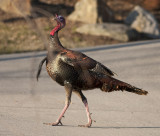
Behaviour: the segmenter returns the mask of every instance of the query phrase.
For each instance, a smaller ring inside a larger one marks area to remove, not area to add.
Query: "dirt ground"
[[[55,25],[55,24],[51,19],[50,14],[54,15],[56,13],[61,14],[66,17],[74,10],[74,7],[75,3],[79,0],[41,0],[40,3],[33,5],[33,7],[40,8],[47,11],[47,16],[40,13],[36,12],[37,14],[35,18],[28,18],[28,20],[26,20],[13,14],[9,14],[4,12],[0,10],[0,54],[18,52],[35,51],[44,50],[48,40],[49,33],[51,30]],[[86,35],[80,34],[75,32],[75,29],[79,26],[83,24],[79,22],[72,22],[68,20],[67,19],[67,24],[66,26],[59,34],[60,39],[62,43],[65,47],[72,48],[100,45],[109,44],[119,43],[121,42],[107,37],[97,36]],[[124,18],[126,17],[136,4],[142,5],[142,0],[137,0],[133,2],[130,0],[106,0],[107,3],[109,7],[113,10],[115,17],[116,20],[113,22],[118,22],[123,23]],[[160,21],[160,10],[155,10],[157,11],[150,11],[154,14],[158,21]]]

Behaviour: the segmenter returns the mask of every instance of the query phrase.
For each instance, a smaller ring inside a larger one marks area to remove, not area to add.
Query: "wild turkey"
[[[66,97],[65,106],[56,122],[54,123],[44,123],[46,124],[54,126],[58,125],[62,125],[61,120],[70,104],[72,92],[75,92],[80,98],[84,104],[86,109],[88,119],[88,123],[85,125],[81,125],[79,126],[86,127],[90,127],[92,123],[92,121],[86,97],[83,95],[82,90],[88,90],[92,89],[99,88],[103,91],[107,92],[118,91],[118,90],[131,92],[134,93],[141,95],[146,95],[148,92],[116,79],[112,77],[115,74],[109,68],[80,52],[74,51],[64,48],[59,40],[58,35],[59,30],[61,30],[65,25],[65,21],[64,17],[56,15],[55,19],[57,23],[57,26],[51,31],[50,36],[50,44],[49,44],[47,57],[44,58],[40,63],[39,68],[37,74],[37,81],[40,74],[43,63],[46,61],[46,68],[49,75],[52,79],[65,88],[66,92]]]

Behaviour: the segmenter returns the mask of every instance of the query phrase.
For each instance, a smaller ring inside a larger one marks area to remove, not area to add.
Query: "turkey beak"
[[[55,17],[51,20],[55,21],[53,20],[57,21],[57,18]]]
[[[51,20],[55,21],[54,20],[58,21],[57,17],[59,16],[56,14],[55,13],[55,17]]]

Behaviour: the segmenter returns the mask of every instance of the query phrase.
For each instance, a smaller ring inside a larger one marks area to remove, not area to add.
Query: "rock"
[[[30,0],[0,0],[0,8],[4,11],[8,13],[16,14],[22,16],[30,15],[30,8],[31,10]]]
[[[139,6],[136,6],[133,10],[128,16],[125,21],[125,23],[131,26],[131,28],[132,28],[139,32],[144,34],[148,37],[153,38],[160,38],[160,30],[158,26],[158,23],[152,14],[145,10]]]
[[[129,27],[123,24],[117,24],[107,23],[103,23],[101,24],[86,24],[76,29],[76,32],[83,33],[83,34],[87,34],[99,36],[106,36],[111,38],[117,40],[125,42],[135,39],[137,36],[137,32],[134,30],[133,30]]]
[[[111,10],[106,4],[103,0],[81,0],[77,2],[75,6],[75,11],[68,16],[68,18],[69,20],[85,22],[86,23],[94,23],[92,24],[104,22],[109,22],[113,21],[114,17],[113,16],[113,12]]]

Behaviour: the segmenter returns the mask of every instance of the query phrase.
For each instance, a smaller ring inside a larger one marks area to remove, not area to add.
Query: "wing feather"
[[[84,54],[79,52],[74,51],[70,51],[70,50],[66,52],[62,52],[61,55],[61,60],[71,66],[72,66],[77,69],[79,68],[84,70],[88,70],[94,72],[103,74],[111,76],[115,75],[114,74],[114,72],[113,72],[108,68],[102,64],[98,62]]]

